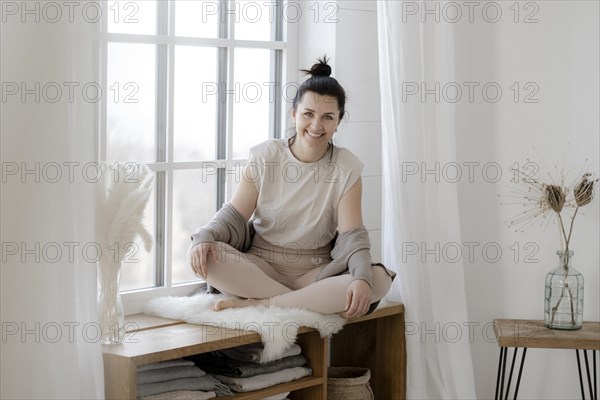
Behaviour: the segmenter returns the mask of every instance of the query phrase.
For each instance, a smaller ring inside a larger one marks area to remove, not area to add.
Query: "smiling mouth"
[[[325,134],[313,134],[307,131],[305,132],[310,136],[315,138],[319,138],[323,136]]]

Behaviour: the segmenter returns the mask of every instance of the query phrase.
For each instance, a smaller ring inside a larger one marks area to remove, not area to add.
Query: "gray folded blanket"
[[[211,399],[216,397],[216,393],[212,392],[194,391],[176,391],[172,392],[167,392],[154,395],[146,396],[139,400],[206,400]]]
[[[200,369],[212,374],[217,374],[232,377],[250,377],[282,370],[287,368],[298,367],[305,365],[307,360],[303,355],[299,355],[288,357],[262,364],[258,363],[238,361],[225,357],[221,357],[210,353],[206,353],[190,357]]]
[[[142,365],[137,367],[137,372],[144,371],[154,369],[158,369],[163,368],[179,366],[192,366],[195,364],[191,361],[180,358],[176,359]]]
[[[177,379],[168,381],[142,384],[137,384],[137,396],[142,397],[162,393],[175,391],[188,390],[211,391],[215,392],[219,396],[229,396],[233,394],[226,384],[225,385],[216,379],[209,375],[206,375],[201,377]]]
[[[137,371],[137,384],[155,383],[177,379],[201,377],[207,374],[204,371],[193,365],[189,366],[178,366],[156,369]]]
[[[214,353],[220,356],[230,357],[230,359],[247,362],[253,362],[260,363],[264,348],[263,343],[254,343],[246,345],[215,351]],[[284,358],[301,354],[301,347],[297,344],[294,343],[287,349],[283,353],[280,358]]]
[[[294,367],[270,373],[258,375],[253,377],[243,378],[236,378],[219,375],[215,375],[215,378],[228,385],[233,391],[240,392],[244,392],[258,390],[276,385],[281,383],[293,381],[312,374],[312,369],[304,367]]]

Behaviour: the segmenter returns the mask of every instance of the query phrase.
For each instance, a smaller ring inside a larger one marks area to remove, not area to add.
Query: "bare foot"
[[[239,308],[262,305],[268,306],[268,299],[251,299],[231,298],[220,300],[213,306],[213,311],[219,311],[230,308]]]

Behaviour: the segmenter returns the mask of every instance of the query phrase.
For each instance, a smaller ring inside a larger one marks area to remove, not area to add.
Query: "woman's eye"
[[[311,117],[312,115],[312,113],[308,112],[307,111],[304,115],[307,117]]]

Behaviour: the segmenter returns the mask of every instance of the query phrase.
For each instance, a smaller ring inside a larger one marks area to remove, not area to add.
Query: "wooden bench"
[[[322,339],[315,329],[302,327],[299,332],[298,342],[314,374],[296,381],[253,392],[241,393],[226,399],[259,399],[280,393],[291,391],[289,398],[315,400],[327,398],[327,366],[358,366],[371,368],[371,385],[376,399],[389,400],[404,399],[406,387],[406,356],[404,322],[404,305],[392,304],[363,317],[348,320],[342,331],[330,338]],[[260,342],[260,335],[237,330],[223,329],[212,326],[187,324],[183,322],[138,314],[127,317],[126,326],[131,326],[122,345],[103,345],[106,399],[136,399],[136,370],[138,366],[252,343]]]

